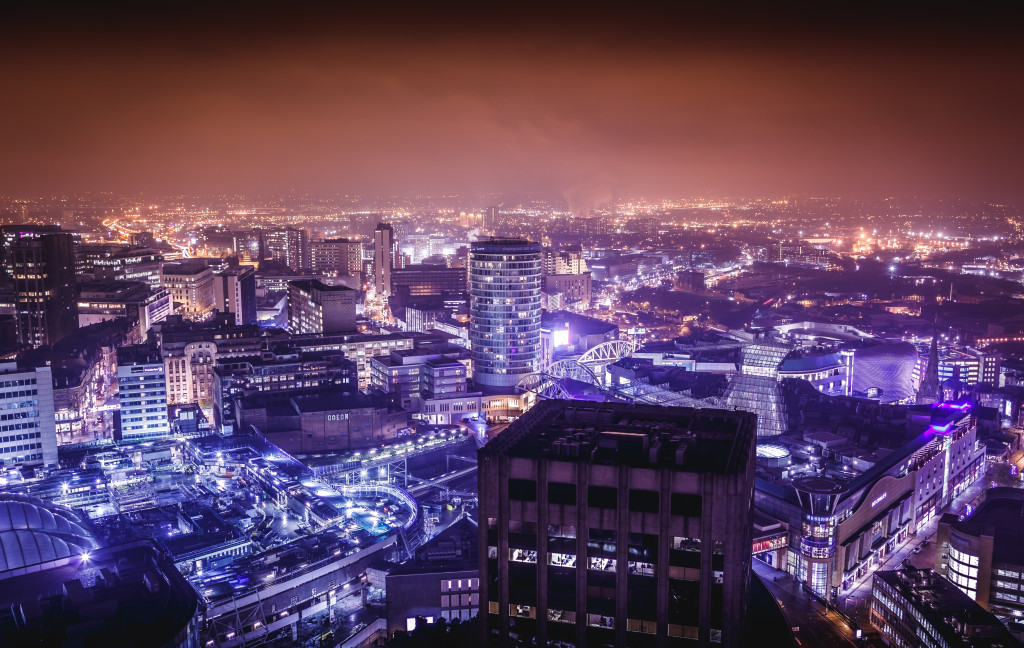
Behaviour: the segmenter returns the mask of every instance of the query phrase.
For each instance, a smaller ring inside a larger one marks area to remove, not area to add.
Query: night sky
[[[1021,25],[1010,13],[975,8],[967,16],[951,8],[894,13],[822,13],[786,4],[755,12],[736,5],[709,11],[630,3],[628,13],[592,5],[554,10],[523,4],[502,11],[481,3],[459,7],[434,3],[398,4],[373,12],[280,2],[225,4],[212,11],[199,4],[160,4],[146,8],[22,9],[0,25],[0,191],[285,192],[436,194],[536,191],[566,196],[578,209],[617,196],[841,194],[868,197],[915,194],[1024,201],[1024,49]]]

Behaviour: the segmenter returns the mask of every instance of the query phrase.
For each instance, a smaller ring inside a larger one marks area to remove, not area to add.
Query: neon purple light
[[[934,424],[930,426],[929,430],[935,433],[942,434],[946,434],[950,432],[955,423],[951,422],[943,426],[935,425]]]
[[[967,411],[971,409],[971,403],[948,403],[944,402],[939,404],[938,407],[948,409],[955,409],[961,411]]]

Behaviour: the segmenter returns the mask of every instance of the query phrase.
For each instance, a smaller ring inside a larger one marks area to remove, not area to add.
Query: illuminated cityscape
[[[0,573],[0,646],[244,648],[492,648],[877,647],[1010,648],[1024,644],[1024,178],[1020,20],[1000,8],[722,7],[642,2],[634,7],[251,4],[15,9],[0,44]]]

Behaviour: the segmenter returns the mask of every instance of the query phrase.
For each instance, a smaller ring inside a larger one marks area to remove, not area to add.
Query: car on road
[[[919,554],[921,551],[921,547],[919,546],[915,547],[914,546],[913,553],[915,554]]]

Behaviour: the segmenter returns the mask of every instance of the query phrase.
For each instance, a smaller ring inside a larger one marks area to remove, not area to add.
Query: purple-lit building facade
[[[758,511],[790,525],[789,550],[784,564],[773,565],[790,572],[822,599],[831,600],[870,574],[882,561],[984,473],[985,447],[977,442],[975,421],[966,405],[941,404],[929,410],[912,410],[909,415],[921,432],[899,447],[879,454],[873,465],[859,474],[849,466],[830,466],[822,459],[819,470],[775,482],[757,478],[754,504]]]

